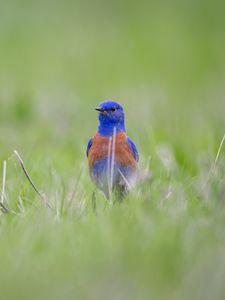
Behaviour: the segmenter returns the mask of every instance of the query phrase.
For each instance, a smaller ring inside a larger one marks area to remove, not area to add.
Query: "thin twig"
[[[19,196],[18,199],[19,203],[18,206],[22,214],[23,213],[25,212],[25,210],[22,198]]]
[[[51,209],[52,209],[51,205],[47,202],[46,198],[37,188],[33,182],[26,169],[23,161],[21,157],[15,149],[14,151],[14,155],[15,153],[16,157],[19,161],[23,171],[26,177],[31,185],[35,191],[46,205]]]
[[[120,169],[119,168],[119,172],[126,184],[129,190],[131,189],[131,186],[127,179]]]
[[[1,195],[0,206],[0,210],[4,213],[8,213],[10,211],[4,204],[5,191],[6,175],[6,169],[7,165],[5,160],[3,163],[3,172],[2,187]]]
[[[218,160],[222,147],[225,140],[225,133],[222,139],[219,147],[217,153],[216,158],[214,164],[216,166]]]
[[[216,165],[219,158],[220,153],[225,139],[225,133],[220,143],[217,153],[214,163],[215,164],[212,164],[209,170],[209,171],[206,176],[206,179],[201,186],[201,191],[204,191],[206,187],[210,182],[214,178],[211,176],[216,174]]]
[[[112,153],[111,164],[110,179],[110,184],[111,190],[112,192],[113,184],[113,177],[114,169],[115,159],[115,155],[116,139],[116,128],[115,126],[113,130],[112,143]]]
[[[108,187],[109,199],[111,203],[112,197],[112,190],[110,178],[111,172],[110,168],[111,166],[110,161],[111,153],[112,137],[110,137],[109,140],[108,151],[107,166],[107,179]]]
[[[9,211],[9,209],[5,207],[5,205],[0,202],[0,210],[4,213],[8,213]]]
[[[15,215],[17,215],[17,213],[11,209],[7,208],[5,205],[0,202],[0,210],[4,213],[11,213]]]
[[[3,174],[2,185],[1,200],[1,204],[5,203],[4,202],[5,195],[5,191],[6,175],[6,169],[7,165],[5,160],[3,163]]]
[[[97,215],[96,206],[96,195],[94,191],[92,194],[92,208],[95,215]]]

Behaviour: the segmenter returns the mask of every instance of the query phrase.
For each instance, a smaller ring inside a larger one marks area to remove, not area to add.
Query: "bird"
[[[97,132],[89,139],[86,151],[87,158],[88,158],[89,173],[93,182],[105,195],[108,200],[112,199],[112,193],[116,192],[120,199],[123,199],[135,184],[138,172],[138,168],[139,154],[136,146],[132,139],[128,137],[125,127],[125,114],[122,105],[112,100],[105,100],[98,105],[95,109],[98,113],[99,124]]]

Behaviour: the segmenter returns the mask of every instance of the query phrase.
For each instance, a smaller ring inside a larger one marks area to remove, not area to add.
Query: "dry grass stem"
[[[128,181],[125,176],[119,168],[119,172],[127,186],[129,190],[131,190],[131,186],[129,182]]]
[[[5,195],[5,191],[6,175],[6,171],[7,165],[5,160],[3,163],[3,174],[2,185],[1,200],[1,204],[5,203],[4,202]]]
[[[96,206],[96,195],[94,191],[92,194],[92,208],[95,215],[97,215]]]
[[[35,191],[47,206],[48,207],[51,209],[52,209],[51,205],[47,202],[46,198],[38,189],[33,182],[26,169],[23,161],[21,157],[15,149],[14,152],[14,153],[16,157],[19,161],[23,171],[26,177],[31,185]]]
[[[221,151],[225,138],[225,133],[222,139],[219,147],[217,153],[215,161],[214,165],[215,164],[216,165]]]
[[[115,155],[116,139],[116,128],[115,126],[113,130],[112,143],[112,154],[111,163],[110,178],[110,184],[111,190],[112,192],[113,185],[113,181],[114,169],[115,159]]]
[[[0,210],[4,213],[8,213],[9,211],[9,209],[4,205],[5,191],[6,175],[6,169],[7,165],[5,160],[3,163],[3,172],[2,187],[1,195],[0,204]]]
[[[112,197],[112,189],[110,177],[111,174],[110,169],[111,166],[110,161],[111,148],[112,142],[112,137],[110,137],[109,140],[108,151],[107,166],[107,179],[109,199],[111,203]]]

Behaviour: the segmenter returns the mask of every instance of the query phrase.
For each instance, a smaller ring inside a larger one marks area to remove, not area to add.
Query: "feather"
[[[86,151],[86,156],[88,156],[89,151],[92,145],[92,140],[94,139],[90,138],[88,142],[87,148]]]
[[[129,145],[131,149],[132,153],[134,157],[137,162],[139,161],[139,154],[135,144],[128,136],[127,138],[127,142]]]

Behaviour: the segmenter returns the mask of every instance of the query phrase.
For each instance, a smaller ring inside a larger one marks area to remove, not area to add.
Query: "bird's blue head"
[[[109,136],[113,135],[113,133],[115,127],[117,132],[125,131],[124,116],[123,107],[118,103],[111,100],[108,100],[101,102],[97,108],[96,109],[99,113],[99,124],[98,131],[101,135],[105,136]]]

